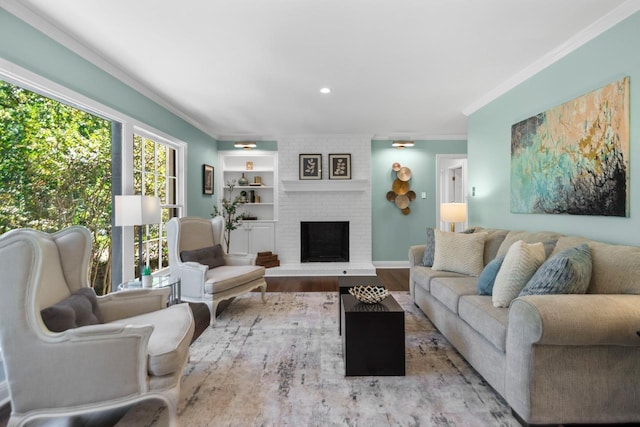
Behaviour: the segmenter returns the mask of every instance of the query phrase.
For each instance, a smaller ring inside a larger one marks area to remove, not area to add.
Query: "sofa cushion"
[[[466,276],[460,277],[444,277],[434,278],[431,282],[431,295],[453,312],[457,314],[458,312],[458,304],[461,296],[466,295],[475,295],[477,291],[477,278]]]
[[[248,265],[240,266],[223,266],[213,269],[208,270],[205,277],[205,293],[209,294],[213,294],[226,291],[237,286],[243,285],[264,276],[265,270],[264,266]]]
[[[103,320],[94,290],[91,288],[82,288],[61,301],[54,305],[41,310],[41,317],[46,327],[53,332],[62,332],[66,330],[83,326],[98,324],[103,323]]]
[[[460,297],[459,306],[459,316],[463,320],[497,348],[502,352],[506,352],[506,337],[508,322],[508,308],[498,308],[493,306],[492,300],[490,296],[471,295]]]
[[[426,229],[426,244],[423,258],[422,263],[423,266],[430,267],[433,265],[434,256],[435,252],[435,244],[434,229],[430,227]]]
[[[589,245],[592,261],[592,271],[591,278],[587,293],[602,294],[612,294],[635,293],[640,292],[640,255],[640,247],[609,244],[580,237],[563,237],[558,240],[555,252],[585,243]]]
[[[484,267],[484,244],[487,233],[480,233],[466,234],[446,232],[438,230],[434,230],[435,236],[435,251],[434,260],[432,268],[435,270],[443,270],[455,272],[472,276],[478,276]]]
[[[148,371],[150,375],[160,376],[170,374],[182,368],[189,353],[189,347],[194,331],[194,325],[192,312],[188,304],[177,304],[167,308],[112,322],[110,323],[120,323],[124,322],[128,325],[153,325],[154,329],[149,339],[147,355],[148,359]]]
[[[540,232],[514,231],[509,231],[504,240],[497,251],[496,256],[505,255],[512,244],[519,240],[522,240],[526,243],[531,243],[542,242],[544,246],[546,257],[549,257],[553,250],[559,238],[563,235],[555,232],[544,231]]]
[[[518,296],[542,294],[582,294],[586,292],[591,278],[592,264],[591,256],[589,248],[587,244],[583,244],[576,247],[566,249],[553,255],[542,264],[522,290]]]
[[[479,295],[492,295],[492,293],[496,277],[501,266],[504,260],[505,256],[501,256],[495,258],[487,264],[481,273],[478,278],[477,287]]]
[[[224,252],[220,244],[215,244],[217,245],[191,250],[185,250],[180,253],[181,260],[184,262],[196,262],[205,265],[210,269],[225,265]]]
[[[413,279],[417,286],[422,287],[425,291],[430,292],[430,284],[432,279],[438,277],[465,277],[466,275],[458,273],[447,271],[434,270],[429,267],[425,267],[417,266],[413,267],[412,274]]]
[[[520,240],[511,245],[499,270],[495,280],[492,295],[492,299],[494,307],[508,307],[512,300],[516,298],[529,280],[545,260],[545,253],[544,246],[541,242],[528,244]]]
[[[498,250],[503,242],[509,231],[501,229],[492,229],[479,227],[475,227],[475,232],[486,232],[487,234],[485,241],[484,252],[484,264],[485,266],[496,257]]]

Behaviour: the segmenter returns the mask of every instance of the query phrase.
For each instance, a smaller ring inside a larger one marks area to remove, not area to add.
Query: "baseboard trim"
[[[410,267],[409,262],[410,261],[374,261],[373,263],[376,268],[387,269],[393,269],[408,268]]]

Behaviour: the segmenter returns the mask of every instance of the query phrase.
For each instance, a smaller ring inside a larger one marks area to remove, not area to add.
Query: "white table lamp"
[[[465,222],[467,218],[467,203],[442,203],[440,206],[440,217],[441,221],[448,222],[450,225],[450,231],[453,232],[455,231],[455,223],[460,222]]]
[[[153,224],[157,224],[161,222],[161,210],[160,199],[154,196],[132,195],[115,195],[115,226],[139,226],[138,241],[139,239],[139,261],[140,275],[144,266],[142,244],[142,225]]]

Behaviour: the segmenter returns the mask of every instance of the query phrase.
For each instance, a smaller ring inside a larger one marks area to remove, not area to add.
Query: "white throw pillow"
[[[450,271],[477,277],[482,271],[484,267],[484,245],[487,233],[481,233],[463,234],[459,233],[445,232],[438,230],[434,230],[435,246],[434,260],[432,270],[439,270]]]
[[[510,246],[500,269],[496,277],[493,289],[492,298],[493,305],[496,307],[509,307],[512,300],[516,298],[536,271],[544,262],[546,257],[543,243],[539,242],[531,244],[527,244],[523,240],[519,240]]]

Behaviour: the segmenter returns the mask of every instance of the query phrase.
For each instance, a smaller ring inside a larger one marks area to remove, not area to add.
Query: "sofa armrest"
[[[409,263],[410,267],[417,266],[421,265],[426,247],[426,245],[416,245],[410,247],[408,253]]]
[[[640,326],[640,295],[584,294],[586,295],[535,295],[518,298],[512,302],[509,312],[509,330],[521,337],[522,344],[527,345],[537,344],[544,345],[583,346],[601,345],[640,346],[640,340],[636,333]]]

